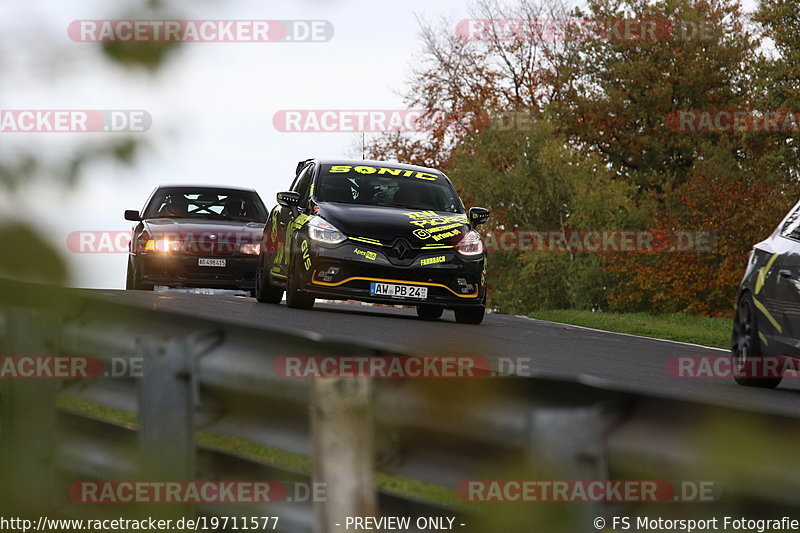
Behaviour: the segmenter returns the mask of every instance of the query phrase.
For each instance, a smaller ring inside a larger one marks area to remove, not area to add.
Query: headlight
[[[337,244],[345,241],[347,237],[334,226],[318,216],[313,216],[307,224],[310,238],[316,241],[329,244]]]
[[[156,240],[150,239],[146,241],[144,249],[147,251],[172,252],[181,250],[181,243],[182,242],[168,239],[160,239]]]
[[[482,240],[478,232],[472,230],[465,235],[465,236],[455,247],[458,252],[464,255],[472,256],[482,254],[484,249]]]
[[[260,243],[244,243],[240,245],[240,253],[248,255],[258,255],[260,252]]]

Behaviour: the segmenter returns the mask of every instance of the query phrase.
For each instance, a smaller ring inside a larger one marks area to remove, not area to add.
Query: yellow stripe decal
[[[757,299],[753,298],[755,306],[759,309],[775,328],[779,333],[782,333],[782,328],[780,325],[768,311],[764,305]]]
[[[421,282],[401,280],[364,277],[350,277],[338,282],[333,283],[327,282],[321,282],[316,279],[316,272],[315,270],[312,279],[313,284],[335,287],[356,280],[381,282],[398,283],[409,285],[420,285],[440,287],[446,289],[455,295],[461,298],[476,298],[478,295],[478,290],[477,285],[474,293],[466,295],[460,294],[457,293],[445,285],[437,283],[427,282]]]
[[[350,240],[358,241],[381,246],[382,244],[381,242],[376,240],[363,238],[355,237],[349,237]]]
[[[759,332],[758,335],[762,343],[766,346],[768,346],[768,342],[766,337],[765,336],[762,332]]]
[[[755,287],[755,294],[758,294],[763,287],[765,281],[766,275],[769,271],[778,255],[779,254],[775,253],[771,257],[765,266],[759,269]]]

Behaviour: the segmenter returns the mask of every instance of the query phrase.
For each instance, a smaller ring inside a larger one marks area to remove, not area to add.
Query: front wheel
[[[270,282],[270,275],[265,261],[260,261],[256,275],[256,284],[254,292],[258,302],[264,303],[279,304],[281,301],[283,296],[284,290],[273,286]]]
[[[132,257],[129,257],[126,279],[126,290],[154,290],[153,285],[145,284],[141,279],[141,277],[136,268],[135,261]]]
[[[485,313],[485,305],[478,305],[480,306],[458,307],[454,308],[454,312],[457,323],[472,324],[480,324],[483,320]]]
[[[315,301],[315,297],[300,292],[299,287],[299,282],[301,274],[298,268],[293,265],[294,261],[291,261],[292,264],[288,270],[286,297],[287,306],[291,308],[302,309],[309,309],[313,308]]]
[[[765,377],[766,369],[765,360],[761,353],[758,324],[753,299],[749,292],[745,292],[740,299],[735,312],[731,345],[731,354],[735,380],[738,385],[766,388],[776,388],[782,380],[782,375]],[[779,372],[776,365],[775,372]]]

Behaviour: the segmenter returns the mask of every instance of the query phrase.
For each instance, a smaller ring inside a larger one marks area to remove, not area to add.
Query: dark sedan
[[[278,193],[278,205],[272,210],[265,228],[264,241],[267,245],[261,251],[256,296],[262,302],[279,303],[285,292],[288,307],[311,308],[316,298],[347,299],[389,304],[413,305],[422,319],[440,318],[444,309],[452,309],[458,322],[477,324],[483,320],[486,297],[486,251],[480,235],[474,228],[488,217],[487,209],[473,208],[467,213],[453,185],[445,175],[435,169],[377,161],[316,160],[300,162],[290,191]]]
[[[778,386],[786,372],[796,372],[800,367],[800,202],[793,208],[769,237],[753,247],[740,288],[734,318],[731,353],[733,358],[736,382],[743,385],[773,388]]]
[[[253,292],[259,248],[259,242],[267,215],[265,206],[254,189],[184,185],[158,186],[150,196],[142,211],[125,210],[125,219],[136,222],[129,250],[126,289],[152,290],[156,286],[237,289]]]

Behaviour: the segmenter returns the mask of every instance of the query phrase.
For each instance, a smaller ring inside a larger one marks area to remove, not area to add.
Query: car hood
[[[354,205],[332,202],[322,202],[318,204],[319,210],[317,214],[332,224],[349,237],[365,237],[379,240],[385,243],[390,242],[398,237],[405,237],[413,244],[450,244],[460,241],[469,230],[466,215],[461,214],[392,207]]]
[[[265,223],[224,220],[212,220],[156,218],[142,220],[143,229],[156,238],[163,235],[178,240],[203,240],[209,238],[223,239],[228,238],[233,239],[239,236],[260,236]]]

